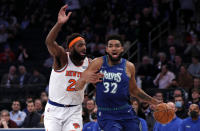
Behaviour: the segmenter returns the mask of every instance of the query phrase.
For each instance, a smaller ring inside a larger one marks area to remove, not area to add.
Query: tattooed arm
[[[129,62],[127,62],[127,71],[126,71],[129,77],[130,77],[129,88],[130,95],[136,97],[142,101],[144,101],[150,104],[154,104],[155,105],[160,103],[161,102],[153,98],[147,94],[140,88],[137,87],[135,77],[135,67],[133,63]]]

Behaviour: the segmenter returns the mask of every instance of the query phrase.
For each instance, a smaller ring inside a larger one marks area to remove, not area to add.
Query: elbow
[[[45,44],[48,45],[50,44],[50,39],[48,37],[48,35],[45,41]]]

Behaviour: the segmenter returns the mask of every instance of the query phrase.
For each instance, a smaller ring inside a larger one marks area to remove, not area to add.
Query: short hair
[[[200,90],[197,88],[193,88],[191,92],[194,93],[192,92],[196,92],[200,94]]]
[[[9,111],[5,109],[3,109],[0,113],[1,116],[3,112],[5,112],[9,115],[7,116],[10,116]]]
[[[21,105],[21,104],[20,100],[14,100],[13,99],[12,104],[15,102],[19,102],[20,107]]]
[[[84,36],[78,33],[74,33],[70,35],[67,39],[67,48],[69,48],[69,44],[71,41],[77,37],[81,37],[85,39]]]
[[[28,107],[28,104],[33,103],[34,107],[35,105],[33,101],[28,101],[27,104]]]
[[[108,41],[111,40],[119,40],[122,46],[124,45],[123,41],[121,36],[117,34],[111,34],[113,35],[109,35],[106,40],[106,45],[108,45]]]

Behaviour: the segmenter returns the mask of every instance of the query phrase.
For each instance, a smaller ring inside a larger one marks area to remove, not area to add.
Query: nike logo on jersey
[[[123,68],[116,68],[117,70],[121,70],[122,72]]]
[[[73,71],[66,71],[66,76],[81,77],[79,76],[81,76],[81,72]]]

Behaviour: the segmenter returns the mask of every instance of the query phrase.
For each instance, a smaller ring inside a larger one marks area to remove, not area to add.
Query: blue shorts
[[[98,123],[101,129],[105,131],[140,131],[139,126],[140,121],[139,119],[135,117],[136,118],[131,119],[117,120],[98,120]]]

